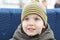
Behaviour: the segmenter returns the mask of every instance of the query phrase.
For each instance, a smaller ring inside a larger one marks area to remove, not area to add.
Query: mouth
[[[36,30],[33,28],[28,28],[28,30]]]
[[[31,32],[32,32],[36,29],[32,28],[28,28],[27,30]]]

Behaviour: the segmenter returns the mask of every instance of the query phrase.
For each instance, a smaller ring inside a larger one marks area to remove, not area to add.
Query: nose
[[[27,23],[31,26],[33,26],[35,24],[34,21],[35,20],[29,20],[29,23]]]

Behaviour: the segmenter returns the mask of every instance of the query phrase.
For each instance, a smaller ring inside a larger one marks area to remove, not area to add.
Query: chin
[[[29,33],[26,35],[31,36],[35,36],[36,34]]]

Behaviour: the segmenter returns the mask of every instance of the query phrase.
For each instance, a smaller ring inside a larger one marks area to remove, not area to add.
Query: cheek
[[[22,23],[22,27],[24,31],[25,30],[27,26],[27,23],[23,21]]]
[[[44,22],[43,21],[40,21],[36,22],[37,26],[44,26]]]
[[[37,31],[36,29],[37,33],[41,34],[43,27],[44,29],[43,25],[39,24],[37,27]]]
[[[25,27],[27,24],[24,20],[22,23],[22,27]]]
[[[42,22],[37,22],[37,24],[36,25],[38,30],[42,30],[44,27],[44,23]]]

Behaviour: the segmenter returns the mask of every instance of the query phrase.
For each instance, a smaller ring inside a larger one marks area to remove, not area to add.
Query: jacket
[[[35,37],[30,37],[23,33],[21,27],[21,25],[19,25],[19,26],[15,32],[12,38],[12,39],[9,40],[56,40],[54,37],[53,31],[51,29],[49,25],[47,25],[47,27],[45,31],[39,35],[33,36]]]

